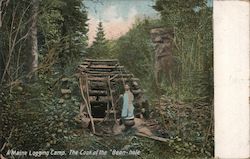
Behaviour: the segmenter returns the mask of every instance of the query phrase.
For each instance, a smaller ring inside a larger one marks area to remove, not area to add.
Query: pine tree
[[[106,39],[105,40],[105,35],[103,27],[102,22],[99,22],[97,30],[97,33],[95,38],[94,45],[103,44],[105,43]]]
[[[105,57],[108,53],[108,43],[105,37],[105,34],[104,29],[102,23],[103,22],[99,22],[96,35],[95,39],[92,45],[89,50],[89,53],[91,57]]]

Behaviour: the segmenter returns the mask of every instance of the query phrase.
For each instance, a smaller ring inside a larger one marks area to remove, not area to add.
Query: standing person
[[[122,112],[121,114],[122,120],[124,123],[124,120],[130,120],[134,119],[134,105],[133,107],[134,96],[130,90],[130,88],[128,84],[127,84],[124,86],[125,92],[123,95],[121,95],[123,98]]]

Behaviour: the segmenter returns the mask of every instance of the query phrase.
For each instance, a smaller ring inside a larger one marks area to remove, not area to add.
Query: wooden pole
[[[107,120],[109,118],[110,110],[110,105],[108,100],[107,105],[107,110],[106,115],[104,119],[105,120]]]
[[[90,101],[89,96],[89,89],[88,80],[88,76],[86,73],[86,91],[88,104],[90,109],[90,113],[92,113]]]
[[[117,122],[116,117],[116,112],[114,104],[113,96],[111,88],[110,79],[110,75],[107,80],[110,94],[111,100],[112,108],[114,112],[113,111],[114,115],[115,123]]]
[[[163,142],[168,142],[169,140],[168,139],[156,136],[150,136],[139,132],[134,135],[136,135],[141,137],[145,137],[151,139]]]
[[[85,99],[83,88],[82,78],[80,76],[79,80],[80,86],[81,94],[86,106],[87,110],[87,112],[89,116],[91,123],[93,133],[95,134],[95,128],[93,118],[91,114],[90,107],[90,105],[86,98]],[[87,79],[86,80],[88,83]]]

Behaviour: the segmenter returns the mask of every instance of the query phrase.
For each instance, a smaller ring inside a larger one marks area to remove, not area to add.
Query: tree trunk
[[[38,48],[37,31],[37,27],[38,11],[39,4],[38,0],[31,0],[33,1],[32,3],[31,20],[30,37],[30,44],[31,48],[30,57],[29,72],[34,74],[38,66]]]
[[[2,44],[3,39],[2,34],[3,36],[1,29],[0,32],[0,79],[2,79],[4,72],[5,64],[4,66],[3,53],[3,44],[2,46],[3,42]]]
[[[2,26],[2,8],[3,0],[0,0],[0,29]]]

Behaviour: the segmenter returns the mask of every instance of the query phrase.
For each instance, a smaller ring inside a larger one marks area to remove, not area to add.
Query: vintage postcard
[[[212,158],[214,154],[214,111],[213,22],[213,4],[211,0],[73,0],[0,0],[0,139],[1,159],[40,158],[62,158],[66,159],[99,158],[105,159],[126,158],[156,159],[189,158]]]

